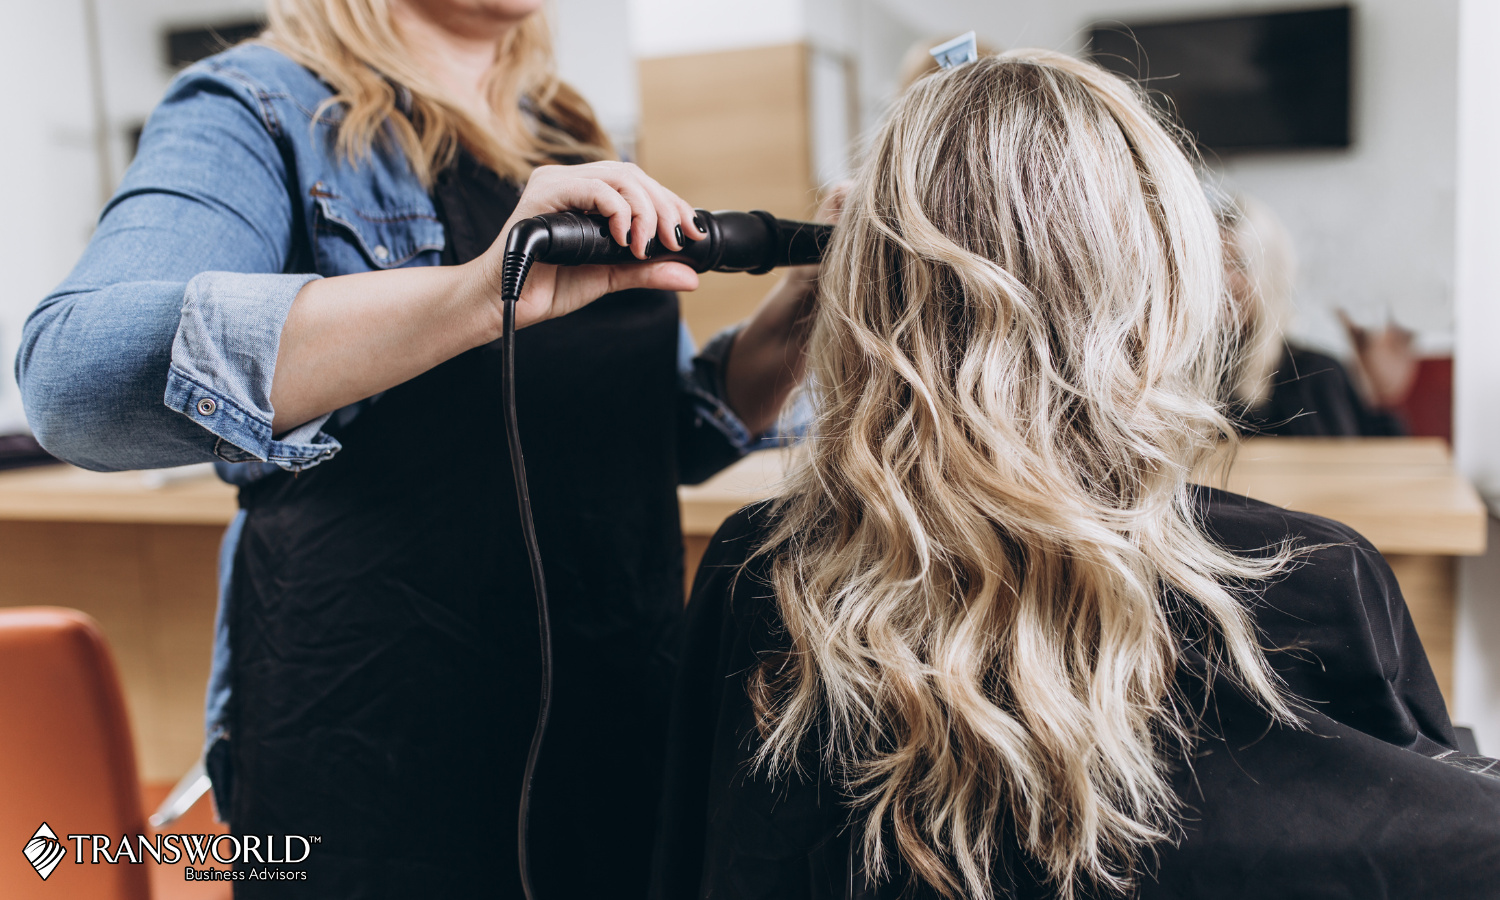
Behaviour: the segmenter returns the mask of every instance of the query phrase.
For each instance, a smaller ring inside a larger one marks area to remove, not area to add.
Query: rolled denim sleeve
[[[338,442],[320,430],[331,414],[325,414],[274,440],[270,425],[273,415],[270,394],[282,326],[297,292],[317,275],[270,276],[209,272],[194,277],[186,286],[179,324],[172,346],[164,405],[196,422],[217,437],[213,453],[225,462],[265,461],[295,472],[327,459],[341,447]]]
[[[271,432],[270,385],[286,314],[297,292],[316,275],[294,274],[298,198],[267,92],[232,70],[201,64],[180,74],[144,129],[137,158],[101,216],[97,230],[72,274],[29,316],[15,366],[29,422],[40,443],[55,455],[86,468],[109,470],[170,466],[210,460],[267,460],[290,470],[329,458],[340,446],[313,421],[276,441]]]

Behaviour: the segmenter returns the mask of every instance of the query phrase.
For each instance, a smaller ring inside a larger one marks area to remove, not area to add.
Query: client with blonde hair
[[[1454,764],[1455,735],[1391,572],[1367,541],[1343,525],[1193,484],[1193,474],[1235,432],[1218,397],[1233,355],[1234,328],[1215,217],[1178,138],[1127,83],[1092,65],[1050,52],[1022,49],[921,79],[897,104],[858,172],[823,273],[808,357],[816,418],[805,453],[774,500],[731,516],[709,548],[695,585],[672,726],[666,796],[654,872],[654,897],[1180,897],[1477,896],[1500,879],[1500,783]]]

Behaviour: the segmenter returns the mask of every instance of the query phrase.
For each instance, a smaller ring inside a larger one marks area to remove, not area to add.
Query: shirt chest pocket
[[[314,247],[316,271],[325,277],[414,265],[438,265],[445,240],[443,226],[430,209],[383,209],[376,211],[361,210],[344,198],[314,189]]]

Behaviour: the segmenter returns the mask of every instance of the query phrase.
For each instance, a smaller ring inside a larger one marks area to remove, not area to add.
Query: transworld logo
[[[43,822],[26,844],[24,850],[25,857],[42,879],[46,880],[66,854],[64,847],[47,823]]]
[[[94,865],[143,864],[184,865],[184,879],[188,881],[308,880],[307,870],[291,870],[283,867],[304,862],[322,839],[319,835],[267,835],[193,834],[120,835],[117,841],[107,834],[68,834],[65,839],[73,845],[73,863]],[[40,877],[45,881],[69,854],[66,844],[44,821],[24,846],[24,856]],[[233,868],[214,868],[215,863]]]

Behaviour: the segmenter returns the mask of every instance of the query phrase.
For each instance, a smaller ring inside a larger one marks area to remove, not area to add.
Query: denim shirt
[[[277,438],[272,432],[271,384],[285,318],[296,294],[313,278],[403,267],[438,265],[446,237],[430,195],[393,145],[376,147],[357,167],[340,157],[334,144],[341,108],[318,109],[333,91],[308,70],[266,45],[243,45],[189,67],[176,78],[144,129],[136,159],[103,212],[96,232],[77,267],[28,317],[15,369],[30,425],[42,446],[64,460],[94,470],[125,470],[217,461],[224,479],[242,485],[278,468],[296,472],[326,461],[342,448],[333,435],[375,397],[310,421]],[[735,452],[743,454],[755,441],[723,401],[722,362],[733,334],[723,334],[697,355],[684,328],[679,364],[681,389],[692,402],[698,427],[715,429]],[[208,708],[210,738],[219,730],[227,695],[226,589],[222,587]],[[227,531],[219,571],[224,586],[240,521]]]
[[[24,329],[15,368],[29,422],[39,442],[51,453],[84,468],[121,471],[220,460],[233,463],[259,460],[294,472],[330,459],[341,446],[324,428],[332,415],[348,419],[364,404],[314,419],[276,439],[269,393],[282,329],[292,301],[306,283],[318,277],[438,263],[446,238],[430,196],[398,150],[378,146],[357,167],[338,156],[334,143],[340,108],[314,113],[332,90],[309,71],[269,47],[251,44],[206,59],[179,74],[144,129],[136,159],[104,211],[91,242],[73,272],[33,311]],[[688,352],[683,360],[683,389],[693,394],[706,421],[743,449],[754,439],[721,400],[721,389]]]

